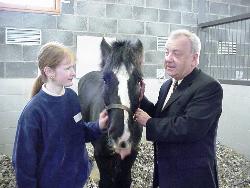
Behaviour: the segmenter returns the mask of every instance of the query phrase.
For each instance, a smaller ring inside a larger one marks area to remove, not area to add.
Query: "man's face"
[[[177,80],[181,80],[185,77],[192,72],[193,69],[197,66],[198,62],[198,54],[193,54],[191,48],[191,43],[189,39],[185,36],[180,36],[178,37],[173,39],[169,39],[166,44],[165,60],[164,64],[166,72],[168,75]]]

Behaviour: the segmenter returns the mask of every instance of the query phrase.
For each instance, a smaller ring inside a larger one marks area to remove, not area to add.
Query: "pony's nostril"
[[[114,143],[115,143],[113,139],[109,137],[108,136],[107,143],[108,147],[113,148],[114,147]]]
[[[125,141],[123,141],[119,144],[120,146],[120,148],[126,148],[127,145]]]

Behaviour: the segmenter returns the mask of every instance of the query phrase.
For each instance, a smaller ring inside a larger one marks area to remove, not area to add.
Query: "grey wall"
[[[156,69],[162,64],[163,52],[156,51],[157,47],[157,36],[165,36],[173,29],[184,27],[195,31],[197,22],[197,6],[195,0],[117,0],[84,0],[78,1],[70,0],[70,4],[62,3],[62,13],[59,15],[54,15],[31,13],[25,13],[1,11],[0,14],[0,66],[2,71],[0,71],[0,77],[5,78],[31,78],[36,76],[37,71],[35,63],[36,59],[36,54],[41,46],[32,46],[10,45],[5,44],[5,27],[26,28],[32,28],[41,29],[42,35],[42,44],[54,40],[61,42],[70,47],[76,52],[76,38],[78,35],[111,36],[120,39],[141,39],[144,45],[145,53],[145,61],[144,72],[146,77],[154,77],[156,74]]]
[[[196,27],[198,22],[206,21],[238,14],[245,13],[250,11],[250,0],[212,0],[208,1],[202,0],[69,0],[70,3],[61,3],[62,11],[60,15],[56,15],[0,11],[0,117],[0,153],[4,153],[11,154],[17,120],[20,113],[29,98],[29,94],[33,79],[37,74],[36,55],[41,46],[9,45],[5,44],[5,27],[24,28],[32,28],[41,29],[42,37],[42,44],[54,40],[61,42],[68,46],[76,52],[76,38],[79,35],[106,36],[116,37],[118,39],[134,39],[138,38],[142,40],[145,51],[145,62],[143,68],[145,78],[156,78],[156,68],[162,68],[162,63],[164,56],[164,52],[157,51],[157,36],[167,36],[170,31],[179,28],[186,28],[196,32]],[[230,91],[234,90],[234,86],[227,88],[226,93],[229,98],[225,102],[226,107],[230,106]],[[225,110],[225,117],[231,117],[231,111]],[[238,121],[239,127],[246,123],[244,119]],[[233,95],[240,95],[240,90],[238,89]],[[242,116],[247,117],[247,111],[243,111]],[[231,121],[222,121],[223,126]],[[233,104],[240,107],[241,103],[237,103]],[[248,90],[245,95],[250,95]],[[249,105],[246,100],[246,106]],[[158,93],[153,95],[158,96]]]
[[[70,3],[62,3],[62,11],[60,15],[55,15],[31,13],[26,13],[2,11],[0,13],[0,78],[31,78],[36,76],[37,72],[35,61],[36,61],[36,56],[40,46],[5,45],[5,27],[26,28],[32,28],[41,29],[42,35],[42,44],[54,40],[61,42],[70,47],[76,52],[76,36],[81,35],[108,36],[116,37],[118,39],[133,39],[138,38],[142,40],[145,50],[145,61],[144,72],[146,77],[155,77],[157,68],[162,66],[163,52],[157,51],[157,36],[167,36],[170,31],[179,28],[186,28],[196,32],[196,26],[198,22],[206,21],[234,15],[249,12],[250,8],[250,0],[212,0],[208,1],[204,0],[112,0],[69,0]]]

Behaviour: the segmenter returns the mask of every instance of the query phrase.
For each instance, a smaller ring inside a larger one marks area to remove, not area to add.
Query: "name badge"
[[[82,115],[80,111],[78,114],[77,114],[73,117],[76,123],[77,123],[82,119]]]

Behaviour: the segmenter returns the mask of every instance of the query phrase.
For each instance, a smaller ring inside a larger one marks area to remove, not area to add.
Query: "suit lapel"
[[[177,88],[174,92],[173,94],[172,92],[172,94],[164,107],[162,111],[163,111],[171,104],[175,101],[181,96],[182,92],[181,93],[180,89]]]
[[[183,94],[188,87],[191,86],[194,79],[200,72],[201,71],[197,68],[196,68],[190,73],[192,74],[190,74],[183,79],[181,83],[176,89],[172,95],[170,97],[168,101],[164,107],[163,110],[161,107],[162,111],[164,111],[166,109],[173,103],[182,95],[183,95]],[[163,104],[160,105],[162,108]],[[165,97],[164,99],[166,98],[166,95]],[[163,101],[164,104],[164,100]]]

